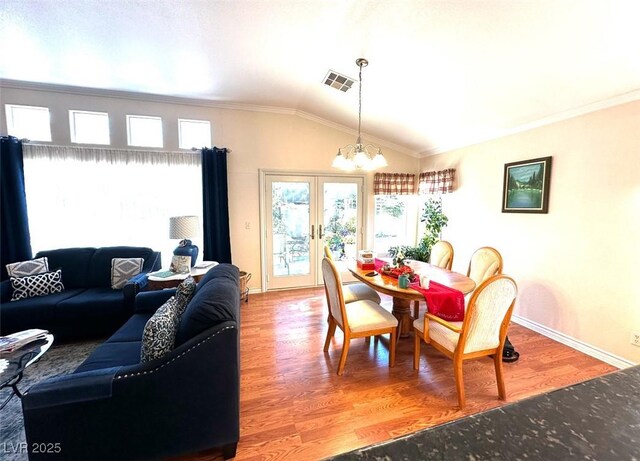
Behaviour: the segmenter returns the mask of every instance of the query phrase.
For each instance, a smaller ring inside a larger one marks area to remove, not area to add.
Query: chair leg
[[[502,355],[498,350],[494,355],[494,364],[496,376],[499,398],[502,400],[506,400],[506,389],[504,381],[503,368]]]
[[[323,350],[326,352],[328,351],[331,340],[333,337],[335,333],[336,327],[336,323],[333,317],[329,317],[329,325],[325,342]]]
[[[460,409],[464,409],[465,405],[465,396],[463,376],[463,363],[462,358],[454,357],[454,371],[456,383],[456,388],[458,397],[458,401]]]
[[[419,331],[414,329],[414,342],[413,365],[413,369],[415,370],[419,370],[419,363],[421,342],[421,338],[419,332]]]
[[[419,317],[420,301],[415,299],[414,304],[413,317],[414,319],[418,319]]]
[[[345,334],[343,347],[341,355],[337,373],[338,375],[342,375],[345,366],[348,353],[350,344],[350,338]]]
[[[395,366],[396,344],[396,337],[399,336],[397,331],[397,327],[394,327],[391,331],[390,340],[389,363],[389,367],[393,367]]]

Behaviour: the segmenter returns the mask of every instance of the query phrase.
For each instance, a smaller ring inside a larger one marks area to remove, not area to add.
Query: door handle
[[[312,240],[315,238],[315,227],[312,223],[311,227],[311,231],[310,236]]]
[[[321,239],[323,238],[323,233],[322,226],[323,225],[319,224],[319,231],[318,238]]]

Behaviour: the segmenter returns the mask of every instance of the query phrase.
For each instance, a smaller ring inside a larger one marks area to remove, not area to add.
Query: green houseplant
[[[394,264],[401,264],[405,259],[409,259],[428,262],[430,258],[431,249],[438,240],[442,229],[448,225],[448,217],[442,211],[442,206],[441,199],[429,198],[425,203],[423,212],[420,219],[421,222],[425,223],[425,232],[417,246],[394,246],[389,249],[389,253],[394,259]]]

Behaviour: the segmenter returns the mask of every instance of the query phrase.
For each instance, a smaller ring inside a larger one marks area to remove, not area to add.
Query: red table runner
[[[421,288],[419,280],[416,282],[410,283],[410,287],[424,295],[427,305],[428,312],[441,318],[448,321],[463,321],[464,317],[464,294],[460,291],[446,286],[434,281],[430,281],[428,289]]]

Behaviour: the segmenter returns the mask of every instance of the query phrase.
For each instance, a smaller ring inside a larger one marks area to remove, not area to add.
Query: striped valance
[[[410,195],[415,193],[415,174],[395,173],[376,173],[374,177],[374,195]]]
[[[446,169],[441,171],[434,171],[424,172],[419,175],[419,182],[418,191],[420,195],[434,195],[450,193],[453,191],[453,183],[455,175],[455,169]]]

